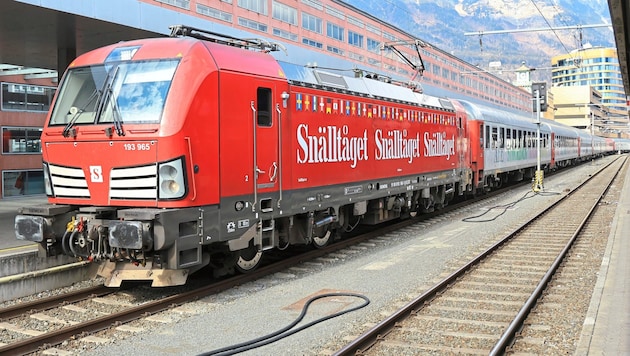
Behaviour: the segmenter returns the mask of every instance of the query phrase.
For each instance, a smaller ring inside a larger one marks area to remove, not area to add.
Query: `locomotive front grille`
[[[49,167],[50,175],[52,186],[56,196],[65,197],[90,198],[90,194],[83,169],[78,167],[67,167],[50,164]]]
[[[111,199],[157,199],[157,164],[146,165],[146,166],[115,168],[111,171],[109,195]]]

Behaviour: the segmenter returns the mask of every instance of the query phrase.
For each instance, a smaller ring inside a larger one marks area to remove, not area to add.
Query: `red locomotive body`
[[[258,40],[241,40],[177,25],[171,37],[123,42],[78,56],[65,73],[42,134],[44,174],[49,205],[23,208],[15,220],[17,239],[39,242],[41,255],[65,254],[98,262],[107,286],[118,286],[124,280],[151,280],[153,287],[184,284],[188,274],[210,264],[216,275],[252,270],[258,265],[265,250],[299,244],[320,246],[361,224],[375,224],[441,208],[456,196],[487,188],[491,179],[484,176],[488,128],[483,117],[475,117],[473,105],[430,96],[358,69],[352,77],[278,61],[267,52],[279,46]],[[493,128],[511,124],[495,122]]]

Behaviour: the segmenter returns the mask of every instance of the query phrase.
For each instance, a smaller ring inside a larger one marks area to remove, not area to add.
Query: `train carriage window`
[[[507,129],[505,139],[506,147],[507,149],[511,149],[512,147],[512,134],[511,136],[512,131],[511,129]]]
[[[526,146],[527,148],[531,148],[531,132],[527,131],[526,134]]]
[[[259,87],[257,90],[257,122],[259,126],[270,127],[272,126],[272,116],[271,89],[267,88]]]
[[[490,148],[491,135],[490,134],[490,128],[489,126],[485,126],[485,147],[486,149]]]
[[[506,139],[505,128],[501,128],[500,130],[499,145],[500,148],[505,148],[505,143]],[[509,133],[509,130],[508,131]]]
[[[497,148],[498,146],[499,139],[498,134],[498,128],[494,127],[492,129],[492,143],[491,147],[493,148]]]
[[[523,142],[523,134],[522,130],[518,130],[518,148],[522,148],[524,147]]]

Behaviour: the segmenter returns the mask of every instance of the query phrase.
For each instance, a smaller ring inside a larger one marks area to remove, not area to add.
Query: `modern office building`
[[[627,137],[630,127],[629,128],[627,97],[625,92],[616,49],[612,48],[592,47],[586,47],[566,54],[552,57],[552,90],[556,91],[556,104],[563,105],[559,98],[564,98],[566,105],[581,106],[588,109],[588,113],[578,112],[573,119],[579,120],[590,115],[592,111],[594,116],[603,115],[597,119],[594,126],[600,128],[604,132],[619,137]],[[555,90],[564,87],[585,87],[582,89]],[[600,100],[589,101],[600,96]],[[591,88],[598,94],[593,95]],[[564,118],[569,121],[573,120],[569,117]],[[585,123],[581,123],[577,126],[584,126]]]

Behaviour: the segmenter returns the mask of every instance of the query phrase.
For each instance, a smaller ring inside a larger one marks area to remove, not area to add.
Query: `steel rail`
[[[190,291],[168,297],[163,299],[127,309],[118,313],[105,316],[84,323],[68,326],[55,331],[15,342],[4,346],[0,346],[0,354],[26,354],[36,352],[42,348],[57,345],[75,336],[91,334],[115,325],[123,324],[173,307],[195,299],[207,296],[260,278],[267,275],[285,270],[288,267],[335,252],[369,239],[400,229],[418,222],[501,194],[513,187],[530,183],[518,183],[510,188],[502,189],[458,203],[449,205],[438,211],[393,223],[367,232],[332,243],[324,248],[311,250],[259,268],[253,273],[234,276],[218,282]],[[21,306],[17,305],[0,310],[0,320],[26,313],[31,310],[46,310],[64,303],[70,303],[86,299],[78,296],[73,298],[71,293],[53,297],[43,303],[36,301]],[[118,290],[102,286],[90,288],[92,296],[97,296],[114,292]],[[86,290],[85,295],[91,294]]]
[[[599,197],[592,206],[558,257],[554,261],[552,265],[543,278],[536,287],[532,294],[514,319],[506,329],[488,355],[500,355],[504,354],[506,349],[512,341],[519,329],[521,329],[527,317],[544,291],[579,236],[597,208],[597,207],[610,188],[611,184],[619,174],[621,170],[618,170],[608,182],[599,195]],[[627,161],[627,156],[622,164],[622,168]]]
[[[333,354],[334,356],[361,355],[392,331],[396,327],[397,323],[413,314],[425,304],[434,298],[441,292],[447,289],[451,284],[464,275],[483,260],[515,237],[520,232],[524,230],[534,221],[543,216],[577,192],[591,180],[613,164],[616,160],[610,162],[570,192],[535,216],[531,220],[520,225],[485,251],[480,254],[428,290],[405,305],[373,327],[366,331],[354,340]]]
[[[3,321],[30,312],[37,312],[50,309],[69,303],[74,303],[91,298],[111,294],[119,289],[109,288],[102,285],[86,288],[73,292],[56,295],[41,299],[37,299],[29,302],[19,303],[0,309],[0,320]]]

